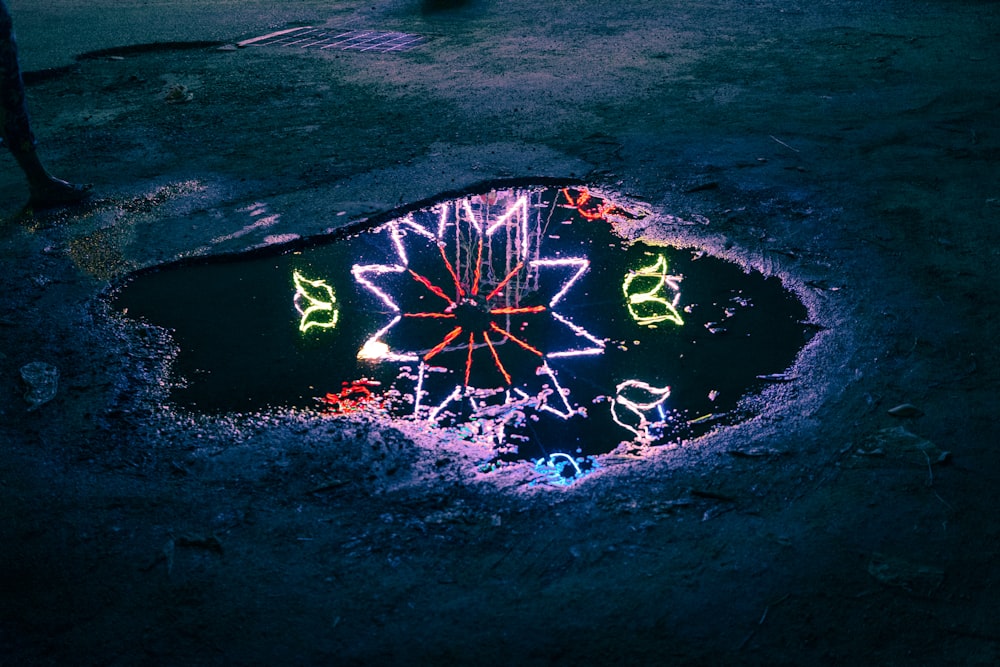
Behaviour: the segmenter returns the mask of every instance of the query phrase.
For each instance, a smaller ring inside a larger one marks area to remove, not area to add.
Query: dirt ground
[[[330,24],[427,34],[431,41],[411,52],[388,54],[174,43],[91,54],[69,67],[30,73],[29,101],[45,158],[58,175],[95,184],[92,203],[67,211],[22,211],[28,192],[9,154],[0,155],[0,448],[0,665],[263,664],[763,664],[994,665],[1000,663],[1000,458],[996,452],[998,301],[995,275],[1000,205],[1000,4],[989,2],[638,1],[629,3],[471,1],[442,8],[411,2],[363,3]],[[575,178],[651,208],[647,236],[689,243],[780,277],[804,300],[819,331],[792,370],[796,380],[767,389],[761,417],[673,450],[610,466],[568,489],[523,485],[517,477],[478,474],[460,449],[418,447],[403,433],[371,422],[330,420],[303,413],[215,417],[180,414],[165,401],[171,347],[163,332],[121,322],[101,297],[111,284],[136,269],[183,257],[241,251],[286,235],[309,236],[425,199],[498,179]],[[61,374],[56,398],[30,411],[18,370],[32,360],[54,364]],[[247,229],[261,205],[281,218],[268,230]],[[918,416],[894,416],[889,410],[908,402]]]

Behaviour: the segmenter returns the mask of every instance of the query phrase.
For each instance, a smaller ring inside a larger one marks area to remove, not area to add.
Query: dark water
[[[776,280],[693,250],[624,243],[613,227],[634,213],[580,189],[538,188],[494,192],[447,201],[348,239],[272,256],[174,267],[135,276],[115,297],[126,314],[171,329],[179,347],[172,400],[183,407],[210,413],[258,410],[278,406],[323,406],[332,413],[375,412],[394,418],[426,420],[428,427],[452,429],[493,447],[495,460],[531,460],[563,452],[581,464],[626,442],[656,445],[682,440],[749,417],[736,411],[739,398],[760,388],[763,376],[783,373],[806,341],[805,308]]]

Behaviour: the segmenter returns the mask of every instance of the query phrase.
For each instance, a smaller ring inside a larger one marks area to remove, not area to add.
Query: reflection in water
[[[258,410],[281,405],[320,405],[332,415],[361,414],[419,422],[483,446],[483,470],[529,460],[542,479],[567,484],[597,468],[601,455],[679,442],[748,417],[738,401],[761,383],[756,378],[785,370],[803,343],[804,308],[775,280],[691,250],[626,242],[615,230],[620,223],[645,215],[580,188],[530,188],[489,192],[447,201],[411,213],[349,239],[246,261],[183,266],[138,276],[116,297],[128,314],[173,329],[180,351],[174,373],[182,380],[172,394],[176,403],[204,411]],[[213,318],[242,335],[223,337]]]
[[[681,277],[668,275],[666,258],[660,253],[654,264],[631,271],[626,274],[622,287],[629,313],[638,324],[652,327],[659,323],[668,321],[678,325],[683,325],[683,320],[677,310],[681,296],[679,284]],[[673,296],[667,299],[667,287]]]
[[[311,327],[332,328],[336,326],[339,316],[339,310],[336,306],[336,301],[332,287],[323,280],[309,280],[296,270],[292,275],[295,288],[293,302],[295,309],[300,314],[299,327],[300,332],[307,332]]]

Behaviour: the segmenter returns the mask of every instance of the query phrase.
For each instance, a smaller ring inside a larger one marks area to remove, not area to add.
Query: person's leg
[[[35,148],[35,139],[31,129],[26,107],[23,82],[18,61],[12,19],[4,0],[0,0],[0,136],[24,172],[29,184],[32,204],[40,206],[52,206],[77,202],[87,197],[87,189],[68,183],[49,174],[42,164]]]

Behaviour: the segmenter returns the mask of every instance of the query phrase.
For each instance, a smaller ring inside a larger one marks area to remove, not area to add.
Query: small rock
[[[24,395],[25,400],[30,404],[28,410],[32,411],[54,398],[58,388],[59,371],[55,366],[41,361],[37,361],[26,364],[20,368],[21,377],[28,388]]]
[[[922,416],[924,413],[917,407],[909,403],[903,403],[888,410],[888,414],[894,417],[901,418],[916,418]]]

